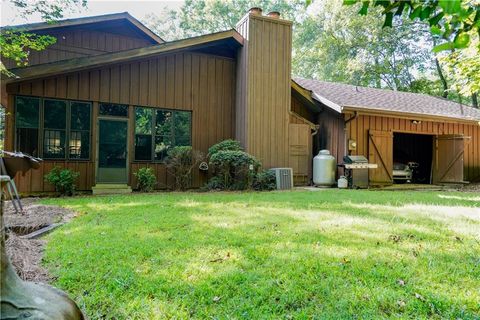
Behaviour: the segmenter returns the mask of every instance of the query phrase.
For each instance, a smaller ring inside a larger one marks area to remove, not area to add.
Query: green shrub
[[[209,157],[221,151],[243,151],[243,149],[239,141],[228,139],[211,146],[208,150]]]
[[[271,170],[265,170],[263,171],[258,173],[254,179],[253,188],[254,189],[258,191],[268,191],[275,190],[276,188],[276,179],[275,172]]]
[[[217,190],[224,190],[227,188],[226,187],[222,178],[223,177],[218,176],[214,176],[212,177],[211,177],[202,189],[202,191]]]
[[[137,179],[137,189],[143,192],[149,192],[153,191],[157,183],[157,180],[152,168],[147,167],[143,167],[143,168],[138,169],[138,171],[134,173]]]
[[[178,146],[180,147],[175,147],[169,150],[167,154],[166,164],[168,173],[175,177],[175,190],[185,190],[191,187],[192,176],[192,172],[203,158],[203,154],[189,146]]]
[[[255,176],[261,165],[257,159],[251,155],[243,151],[237,150],[222,150],[214,153],[210,156],[209,162],[214,171],[215,176],[219,179],[221,179],[224,189],[238,190],[242,190],[251,188]]]
[[[73,195],[75,191],[76,181],[79,177],[79,173],[69,169],[63,169],[57,166],[55,166],[49,173],[44,176],[45,181],[51,184],[55,187],[55,191],[59,193],[63,196],[69,196]]]

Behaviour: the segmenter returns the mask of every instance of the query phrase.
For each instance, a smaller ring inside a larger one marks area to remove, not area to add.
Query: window
[[[59,100],[44,100],[44,142],[43,157],[55,159],[56,158],[65,158],[65,148],[66,126],[66,116],[67,102]]]
[[[40,99],[27,97],[16,97],[15,101],[16,105],[15,121],[16,125],[16,144],[15,149],[34,156],[39,156],[38,144],[39,124]]]
[[[99,115],[115,116],[124,117],[128,117],[128,107],[127,105],[109,104],[105,103],[101,103],[99,106]]]
[[[191,146],[191,112],[183,111],[177,111],[137,107],[135,110],[135,160],[162,161],[164,160],[169,149],[175,146]]]
[[[68,101],[64,100],[44,99],[28,97],[16,97],[16,150],[48,159],[89,159],[90,153],[91,103]],[[41,145],[41,150],[37,147]]]
[[[70,106],[70,129],[69,152],[69,159],[89,159],[90,141],[90,118],[91,112],[89,103],[77,102],[72,102]]]

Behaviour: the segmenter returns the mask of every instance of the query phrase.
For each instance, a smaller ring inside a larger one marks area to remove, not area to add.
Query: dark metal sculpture
[[[3,199],[2,192],[4,185],[10,181],[10,176],[0,176],[0,221],[1,243],[1,271],[0,284],[1,288],[0,299],[0,319],[51,319],[78,320],[85,319],[82,313],[73,300],[68,297],[65,293],[53,287],[43,284],[24,281],[17,275],[6,253],[5,244],[5,232],[3,220]],[[38,159],[33,158],[31,163],[27,155],[23,155],[17,159],[22,163],[16,164],[16,170],[23,171],[27,170],[37,165]]]

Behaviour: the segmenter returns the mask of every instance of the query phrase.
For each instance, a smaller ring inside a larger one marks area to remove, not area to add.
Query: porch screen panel
[[[152,130],[153,114],[153,110],[148,108],[139,108],[138,106],[135,110],[135,160],[151,160],[152,156]]]
[[[156,161],[160,162],[165,160],[170,149],[176,146],[191,146],[191,112],[185,111],[178,111],[137,107],[135,110],[135,160]]]
[[[65,158],[66,130],[66,113],[67,105],[66,101],[54,100],[44,100],[44,132],[43,157],[48,159]]]
[[[191,146],[191,112],[186,112],[180,111],[174,113],[174,118],[175,128],[174,132],[175,138],[175,146]]]
[[[90,130],[91,105],[88,103],[76,102],[72,102],[70,106],[70,126],[69,149],[69,159],[89,159],[90,155]]]
[[[156,115],[155,153],[155,160],[164,160],[166,157],[169,149],[174,146],[173,132],[174,124],[173,112],[171,111],[157,110]]]
[[[39,126],[40,100],[41,99],[29,97],[16,97],[15,102],[16,145],[15,146],[16,151],[20,151],[35,156],[39,156],[38,140]]]

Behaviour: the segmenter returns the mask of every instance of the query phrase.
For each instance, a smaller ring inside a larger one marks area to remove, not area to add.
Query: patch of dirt
[[[72,211],[61,207],[44,205],[38,204],[38,199],[34,198],[22,199],[23,213],[16,213],[11,201],[4,201],[4,222],[6,230],[6,250],[16,271],[23,280],[48,283],[51,279],[46,271],[41,265],[42,258],[45,244],[45,240],[33,239],[27,239],[20,237],[55,223],[65,223],[72,219],[76,214]]]
[[[480,183],[471,183],[469,184],[464,186],[460,191],[467,192],[480,192]]]

